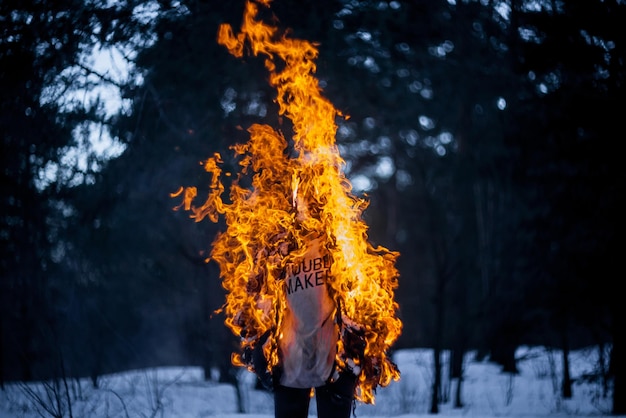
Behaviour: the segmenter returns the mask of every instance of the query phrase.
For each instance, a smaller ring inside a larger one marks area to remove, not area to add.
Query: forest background
[[[472,349],[502,366],[503,372],[516,373],[515,349],[526,344],[563,349],[563,396],[572,390],[567,365],[569,350],[593,345],[610,357],[599,362],[596,378],[612,386],[614,414],[626,414],[626,311],[620,278],[624,177],[618,146],[621,141],[626,57],[623,29],[626,7],[624,0],[572,2],[553,0],[372,1],[368,0],[274,0],[263,16],[294,36],[318,44],[317,75],[326,97],[349,118],[338,119],[337,141],[355,192],[371,202],[364,215],[372,243],[400,252],[397,297],[404,328],[396,348],[428,347],[434,352],[433,413],[439,397],[441,350],[451,350],[449,373],[462,377],[462,356]],[[194,185],[207,190],[209,179],[199,163],[219,151],[229,165],[230,145],[246,141],[251,123],[269,124],[289,136],[289,125],[279,116],[262,58],[235,58],[215,41],[219,24],[241,25],[244,1],[88,0],[3,0],[0,4],[0,142],[1,146],[0,249],[0,387],[7,382],[89,375],[95,385],[102,374],[157,365],[201,365],[207,373],[218,367],[222,379],[233,378],[230,354],[237,344],[216,311],[224,301],[216,266],[205,261],[221,224],[194,223],[169,195],[181,186]],[[115,57],[121,67],[102,70],[92,52]]]

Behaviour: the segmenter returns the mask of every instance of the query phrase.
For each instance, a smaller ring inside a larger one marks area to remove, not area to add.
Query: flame
[[[217,153],[204,163],[205,170],[211,174],[210,193],[202,206],[192,205],[197,193],[195,186],[182,188],[171,196],[184,196],[182,206],[197,223],[207,217],[212,221],[225,220],[226,230],[217,235],[212,245],[211,259],[218,263],[226,300],[222,308],[227,326],[241,338],[241,352],[251,349],[268,330],[272,336],[262,348],[269,359],[268,371],[279,362],[276,348],[286,300],[281,273],[285,266],[303,256],[311,230],[321,237],[332,260],[329,289],[341,311],[341,324],[362,333],[365,356],[354,358],[348,356],[344,340],[338,343],[337,362],[342,368],[348,363],[362,370],[355,395],[358,401],[374,404],[374,390],[400,378],[400,372],[388,356],[388,350],[401,334],[402,324],[396,313],[398,306],[394,299],[398,275],[395,262],[399,254],[382,247],[374,248],[368,241],[367,226],[361,217],[369,202],[352,194],[352,187],[342,170],[344,164],[335,142],[335,118],[342,115],[322,94],[315,75],[318,51],[315,45],[304,40],[292,39],[257,19],[258,7],[269,7],[269,1],[247,2],[240,32],[236,35],[230,25],[222,24],[219,30],[218,41],[233,55],[240,58],[247,49],[253,56],[263,55],[271,86],[276,87],[279,112],[293,122],[293,137],[290,143],[277,131],[267,125],[255,124],[249,128],[249,142],[231,146],[240,169],[231,180],[226,200],[222,157]],[[247,366],[241,353],[233,353],[233,365]]]

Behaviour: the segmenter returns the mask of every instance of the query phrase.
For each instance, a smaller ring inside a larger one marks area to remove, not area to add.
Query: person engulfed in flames
[[[255,372],[265,387],[274,392],[276,418],[307,418],[312,387],[315,394],[318,418],[349,418],[354,402],[355,387],[363,365],[366,345],[364,328],[349,320],[342,312],[340,298],[332,297],[335,292],[330,284],[332,259],[328,247],[332,245],[323,229],[310,228],[316,224],[305,221],[314,219],[323,212],[315,199],[298,199],[294,209],[293,228],[276,237],[276,250],[274,261],[278,267],[278,278],[281,292],[280,307],[259,306],[266,316],[278,308],[282,310],[282,318],[273,329],[268,330],[258,339],[244,349],[241,359],[243,364]],[[268,358],[278,357],[278,363],[268,369]],[[262,273],[254,282],[262,288],[265,283]],[[340,341],[343,349],[338,360],[338,345]],[[244,328],[246,320],[238,316],[234,321],[241,321]]]
[[[394,299],[398,276],[395,262],[399,254],[382,247],[374,247],[368,242],[367,227],[361,216],[368,203],[352,194],[350,183],[341,169],[344,164],[334,140],[336,131],[335,118],[339,113],[322,95],[314,74],[317,49],[309,42],[285,38],[274,28],[256,20],[257,4],[248,1],[240,34],[235,37],[229,25],[221,26],[218,39],[234,56],[242,56],[246,42],[255,55],[265,54],[271,84],[276,87],[279,111],[292,121],[293,139],[290,146],[281,133],[266,125],[254,124],[248,130],[250,137],[248,143],[231,146],[241,169],[236,176],[223,175],[221,155],[217,154],[205,161],[204,167],[212,176],[208,198],[201,206],[192,205],[197,193],[196,187],[182,188],[171,196],[183,196],[182,206],[197,222],[207,217],[214,222],[224,218],[226,229],[213,240],[210,259],[218,264],[227,299],[222,308],[226,326],[241,339],[240,350],[232,355],[233,363],[256,373],[262,383],[274,392],[276,418],[307,418],[311,395],[315,394],[319,418],[348,418],[355,402],[374,403],[374,390],[400,378],[400,372],[387,353],[401,333],[402,324],[397,315],[398,305]],[[222,177],[231,181],[227,200],[222,198],[226,189]],[[278,57],[283,61],[280,67],[274,62]],[[269,0],[259,0],[266,7]]]

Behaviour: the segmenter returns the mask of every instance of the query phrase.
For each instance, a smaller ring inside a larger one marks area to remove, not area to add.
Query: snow
[[[64,416],[70,416],[68,404],[55,402],[52,395],[69,393],[72,417],[126,417],[196,418],[205,417],[236,418],[273,418],[273,399],[271,394],[254,389],[255,376],[242,368],[239,372],[241,390],[245,413],[237,414],[237,398],[234,386],[217,382],[217,374],[205,382],[200,367],[163,367],[153,369],[129,371],[101,377],[99,388],[94,388],[88,379],[67,380],[67,392],[64,385],[55,388],[42,382],[28,385],[18,383],[8,384],[0,392],[0,418],[22,418],[54,416],[43,408],[63,405]],[[603,394],[601,382],[583,378],[597,372],[599,365],[597,347],[572,352],[570,356],[571,374],[575,380],[572,399],[562,399],[559,390],[561,374],[561,353],[540,347],[522,347],[516,352],[520,374],[514,375],[500,372],[500,367],[486,360],[476,361],[472,352],[467,357],[465,363],[462,399],[464,406],[458,410],[451,406],[457,381],[448,382],[444,377],[444,394],[449,400],[439,405],[439,412],[436,416],[441,418],[462,417],[488,418],[495,417],[569,417],[580,416],[609,417],[612,403],[611,393]],[[429,413],[432,375],[432,349],[398,350],[393,357],[402,374],[400,380],[377,390],[376,405],[357,404],[354,417],[382,417],[412,418],[434,416]],[[316,418],[314,398],[311,403],[310,416]]]

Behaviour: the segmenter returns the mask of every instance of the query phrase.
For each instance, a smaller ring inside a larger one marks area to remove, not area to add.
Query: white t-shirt
[[[285,289],[287,305],[281,328],[279,347],[282,358],[282,371],[280,382],[283,386],[298,388],[308,388],[323,385],[329,377],[334,363],[338,335],[334,319],[335,306],[328,292],[326,282],[327,276],[330,272],[330,255],[320,250],[320,240],[315,240],[310,243],[304,258],[299,264],[287,266],[287,274],[285,280]]]

